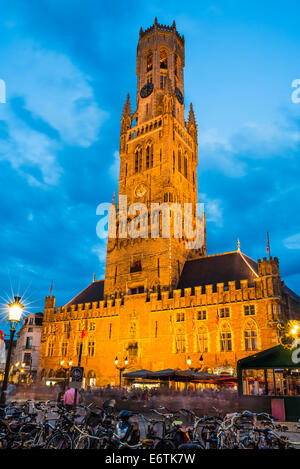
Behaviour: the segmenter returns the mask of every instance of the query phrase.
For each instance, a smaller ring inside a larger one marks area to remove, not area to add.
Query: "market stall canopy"
[[[280,345],[276,346],[240,360],[237,362],[238,369],[254,369],[277,368],[297,368],[296,364],[292,360],[292,355],[293,351],[286,349]]]
[[[203,380],[217,380],[221,378],[220,376],[202,372],[194,372],[190,370],[183,370],[167,369],[153,372],[148,370],[143,369],[135,371],[131,372],[125,373],[124,372],[123,377],[129,379],[136,379],[140,378],[167,381],[197,381],[199,382]]]

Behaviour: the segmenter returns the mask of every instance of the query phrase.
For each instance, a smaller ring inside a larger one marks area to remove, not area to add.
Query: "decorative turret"
[[[129,93],[128,92],[125,104],[123,109],[121,121],[121,134],[126,133],[131,127],[131,106]]]
[[[279,265],[279,261],[277,257],[270,256],[268,260],[265,256],[262,260],[258,259],[258,271],[259,277],[261,277],[263,281],[264,289],[265,287],[268,296],[276,296],[280,295],[281,289],[281,285]]]
[[[192,103],[190,103],[190,107],[188,121],[187,125],[186,125],[188,133],[197,141],[197,125],[195,116]]]
[[[49,295],[45,297],[45,310],[47,309],[51,309],[55,308],[55,296],[53,295]]]

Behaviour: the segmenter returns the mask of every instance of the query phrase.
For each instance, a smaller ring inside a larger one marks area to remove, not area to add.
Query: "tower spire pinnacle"
[[[187,130],[190,135],[197,140],[197,125],[193,107],[192,103],[190,103],[189,115],[188,117]]]
[[[128,92],[125,103],[123,110],[122,117],[127,117],[129,114],[131,117],[131,106],[130,99],[130,95]]]
[[[123,110],[122,114],[121,123],[121,133],[125,133],[127,130],[131,128],[131,109],[130,96],[128,92],[127,96]]]

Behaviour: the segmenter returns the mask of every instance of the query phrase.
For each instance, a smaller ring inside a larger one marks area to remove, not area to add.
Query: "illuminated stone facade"
[[[299,314],[299,298],[286,288],[280,278],[279,265],[277,258],[255,262],[239,250],[207,257],[206,248],[205,217],[201,212],[204,243],[198,250],[186,249],[186,236],[165,238],[122,238],[119,232],[126,230],[134,215],[122,220],[116,203],[118,238],[108,240],[105,280],[95,281],[65,306],[56,308],[54,295],[46,297],[39,367],[40,376],[44,379],[59,374],[61,360],[76,362],[81,338],[81,331],[84,330],[82,363],[87,381],[98,385],[119,384],[119,374],[114,362],[116,355],[121,366],[128,357],[127,370],[141,369],[158,370],[169,368],[187,369],[187,358],[192,359],[191,367],[214,371],[234,369],[238,359],[278,344],[277,323]],[[187,123],[184,117],[184,38],[177,32],[175,23],[170,27],[160,25],[156,22],[146,31],[141,30],[137,52],[137,109],[133,113],[128,95],[121,118],[119,195],[126,195],[128,205],[141,201],[150,210],[150,203],[197,204],[197,126],[191,104]],[[196,223],[196,210],[191,215],[193,228]]]

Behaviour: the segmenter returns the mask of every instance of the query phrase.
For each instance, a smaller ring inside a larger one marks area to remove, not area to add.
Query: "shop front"
[[[258,412],[266,412],[283,421],[297,421],[300,417],[300,364],[295,363],[293,359],[293,351],[284,348],[280,345],[243,359],[237,362],[239,404],[240,408]]]

